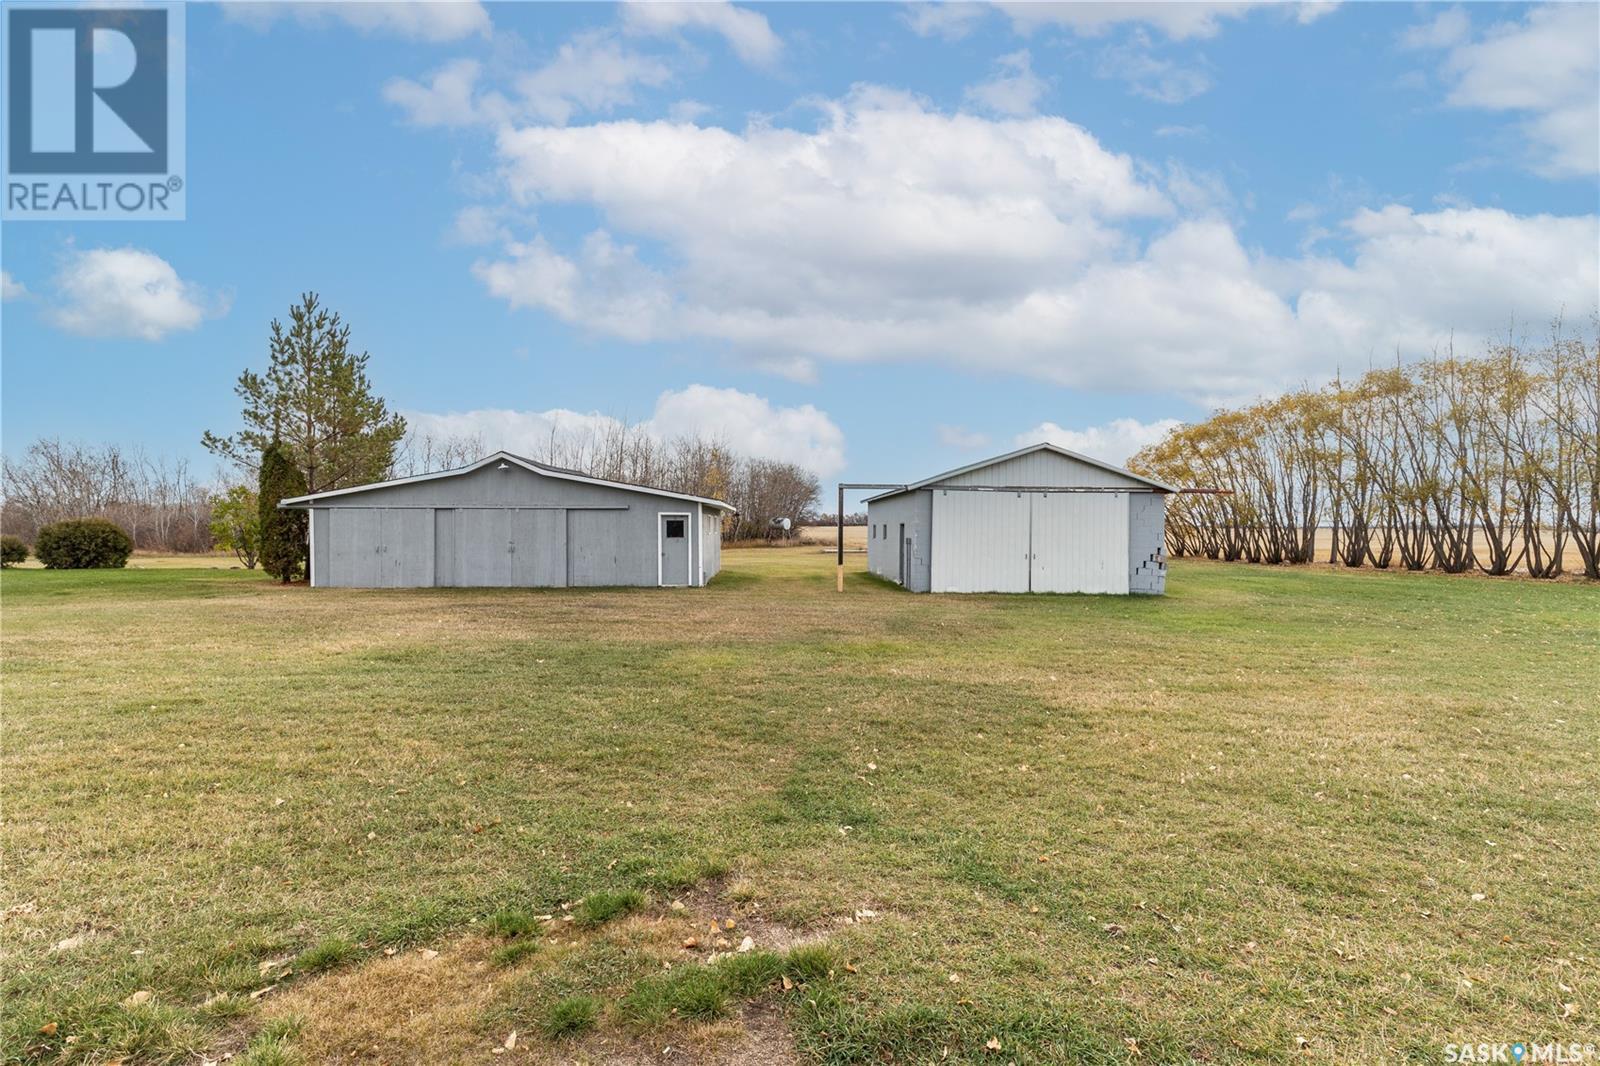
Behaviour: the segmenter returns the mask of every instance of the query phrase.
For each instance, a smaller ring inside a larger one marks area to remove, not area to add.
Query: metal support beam
[[[846,489],[858,490],[865,489],[902,489],[905,485],[897,483],[842,483],[838,483],[836,521],[836,590],[842,593],[844,589],[844,498]]]

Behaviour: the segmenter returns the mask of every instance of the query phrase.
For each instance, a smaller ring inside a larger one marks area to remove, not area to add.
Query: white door
[[[660,584],[664,586],[685,586],[689,584],[691,571],[690,556],[689,516],[685,514],[659,514]]]
[[[1030,549],[1029,544],[1030,509],[1028,493],[934,490],[932,504],[932,535],[931,586],[933,592],[1025,592],[1029,590]]]
[[[1128,496],[1119,492],[1032,493],[1032,545],[1031,590],[1035,592],[1117,594],[1128,593]]]

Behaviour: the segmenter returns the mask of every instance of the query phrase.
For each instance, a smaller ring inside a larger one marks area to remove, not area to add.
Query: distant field
[[[799,539],[802,543],[832,546],[837,543],[837,531],[834,525],[801,526]],[[868,538],[867,526],[846,526],[845,531],[845,545],[847,550],[866,551]],[[1581,575],[1583,571],[1582,558],[1571,542],[1567,540],[1563,553],[1563,565],[1568,574]],[[1319,562],[1326,562],[1332,543],[1332,529],[1318,529],[1316,537],[1316,557]],[[1546,537],[1546,545],[1553,545],[1553,541]],[[1394,567],[1399,568],[1397,552]],[[1481,534],[1478,539],[1481,551],[1482,541]]]
[[[837,527],[833,525],[800,526],[800,539],[802,543],[836,546],[838,537]],[[845,526],[844,536],[846,550],[866,551],[868,543],[868,529],[865,525]]]
[[[1600,1016],[1600,588],[1579,584],[1175,562],[1166,598],[911,596],[868,577],[854,554],[845,595],[834,594],[831,558],[813,550],[732,550],[707,590],[308,590],[221,568],[3,574],[2,1052],[4,1063],[232,1062],[673,1061],[877,1063],[1440,1062],[1447,1041],[1594,1040]]]

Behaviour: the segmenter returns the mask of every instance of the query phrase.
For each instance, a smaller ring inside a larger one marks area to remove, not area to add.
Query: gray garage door
[[[351,587],[412,587],[433,585],[434,531],[432,511],[424,509],[390,508],[333,508],[328,511],[330,547],[326,584]]]
[[[451,583],[458,586],[519,587],[558,587],[567,585],[567,542],[566,511],[558,509],[460,508],[441,513],[441,517],[453,514]]]

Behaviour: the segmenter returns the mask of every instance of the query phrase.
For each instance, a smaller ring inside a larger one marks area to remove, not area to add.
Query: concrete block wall
[[[1131,493],[1129,497],[1129,592],[1135,594],[1164,595],[1167,568],[1164,531],[1166,496],[1159,493]]]

